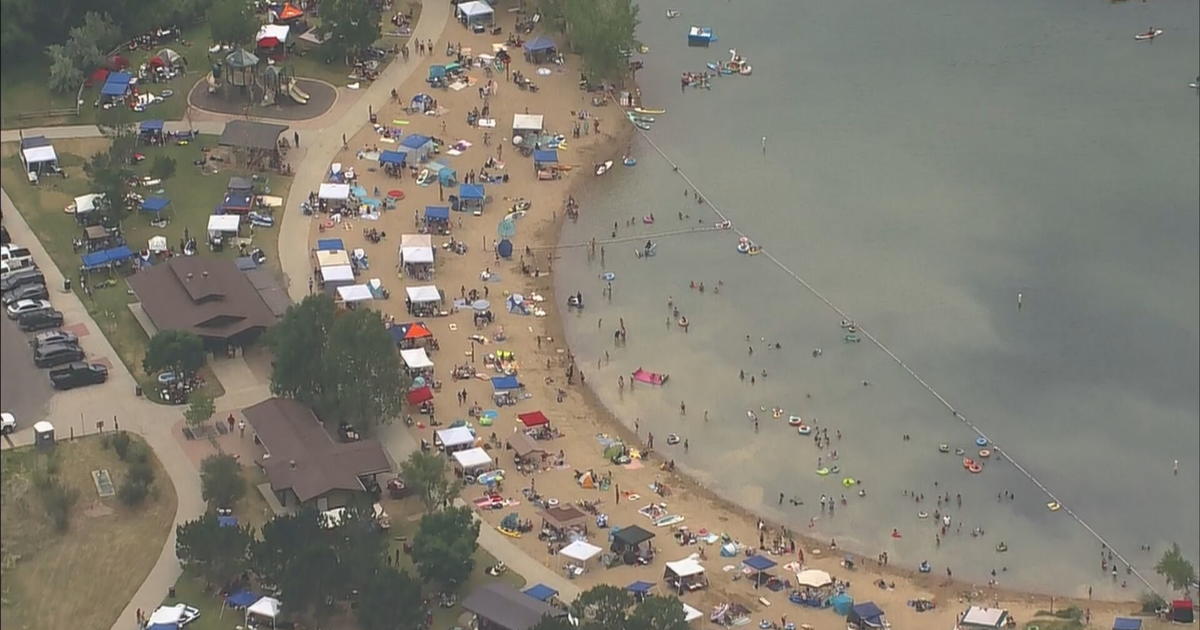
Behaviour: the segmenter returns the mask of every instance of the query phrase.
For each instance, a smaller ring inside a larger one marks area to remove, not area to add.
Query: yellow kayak
[[[640,107],[636,107],[633,111],[639,114],[665,114],[667,110],[663,109],[652,109]]]

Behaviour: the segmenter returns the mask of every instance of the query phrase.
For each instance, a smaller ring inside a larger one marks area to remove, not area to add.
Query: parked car
[[[49,297],[49,293],[45,285],[40,283],[29,283],[15,288],[3,294],[2,301],[5,306],[23,300],[35,300],[46,299]]]
[[[78,361],[50,370],[49,375],[52,387],[59,390],[66,390],[81,386],[104,383],[107,379],[108,373],[107,367],[101,364]]]
[[[17,425],[15,417],[12,413],[4,412],[0,414],[0,434],[6,435],[15,431]]]
[[[13,289],[26,284],[35,283],[45,284],[45,278],[41,271],[35,266],[31,266],[16,270],[4,276],[0,283],[0,292],[8,292]]]
[[[6,263],[11,271],[28,266],[32,264],[32,255],[29,249],[15,244],[9,244],[0,246],[0,262]]]
[[[63,325],[64,319],[61,312],[53,309],[44,309],[26,313],[18,317],[17,321],[20,328],[24,331],[35,331],[61,327]]]
[[[15,319],[25,313],[52,308],[50,302],[44,299],[38,299],[36,300],[21,300],[9,305],[7,309],[8,315],[10,319]]]
[[[84,359],[85,353],[78,345],[57,343],[45,345],[37,348],[34,353],[34,362],[36,366],[42,368],[53,367]]]
[[[75,334],[59,329],[49,330],[38,333],[31,338],[30,345],[35,348],[46,345],[55,343],[78,344],[78,338]]]

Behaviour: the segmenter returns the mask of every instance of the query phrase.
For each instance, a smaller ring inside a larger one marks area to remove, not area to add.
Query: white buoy
[[[1018,292],[1017,299],[1018,309],[1020,310],[1022,307],[1023,298],[1023,294],[1020,292]]]

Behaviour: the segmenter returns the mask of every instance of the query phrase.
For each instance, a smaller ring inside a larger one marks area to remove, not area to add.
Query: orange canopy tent
[[[421,321],[407,325],[409,326],[404,335],[404,339],[418,339],[432,336],[431,332]]]
[[[281,21],[287,21],[303,17],[304,11],[301,9],[290,3],[285,3],[278,13],[277,19]]]

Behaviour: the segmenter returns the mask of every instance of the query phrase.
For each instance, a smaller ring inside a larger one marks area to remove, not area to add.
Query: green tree
[[[344,60],[348,62],[375,43],[381,37],[380,14],[369,0],[328,0],[322,4],[323,23],[318,32],[329,37],[322,46],[327,60]]]
[[[245,44],[251,41],[259,27],[257,19],[252,10],[252,5],[244,0],[215,0],[208,9],[207,16],[213,40],[217,42],[236,44]]]
[[[252,529],[247,525],[221,527],[215,514],[208,513],[197,519],[177,526],[176,554],[182,564],[199,572],[209,584],[222,584],[240,573],[247,565],[247,553],[253,538]]]
[[[400,571],[390,568],[383,568],[376,571],[362,590],[359,596],[357,614],[359,625],[363,630],[419,630],[424,628],[424,609],[420,584],[406,572]]]
[[[422,578],[447,589],[453,589],[465,582],[474,567],[474,557],[480,525],[468,508],[452,508],[423,516],[413,542],[413,559]]]
[[[37,490],[45,511],[56,531],[64,532],[69,528],[71,510],[79,498],[78,489],[66,487],[54,472],[48,471],[37,471],[34,476],[34,484]]]
[[[310,508],[305,508],[294,514],[277,517],[269,521],[262,527],[260,540],[255,541],[251,546],[251,554],[252,566],[257,574],[277,583],[281,576],[288,571],[289,564],[295,556],[309,541],[325,540],[324,531],[320,526],[317,512]]]
[[[266,338],[274,356],[271,380],[271,389],[274,394],[295,399],[315,407],[323,392],[323,382],[326,370],[325,354],[326,340],[333,325],[335,308],[333,300],[324,294],[308,296],[298,304],[290,306],[282,319],[269,330]]]
[[[1190,591],[1191,586],[1197,579],[1197,573],[1193,564],[1185,558],[1180,547],[1177,543],[1172,543],[1171,548],[1165,551],[1155,567],[1155,572],[1164,577],[1172,588],[1182,591],[1187,595]]]
[[[167,179],[171,177],[175,174],[177,165],[175,160],[169,156],[163,155],[155,157],[150,169],[150,175],[155,178],[162,179]]]
[[[589,81],[616,80],[624,76],[628,69],[627,52],[635,49],[639,44],[634,34],[639,23],[638,8],[631,0],[596,0],[589,2],[573,2],[565,0],[542,0],[550,16],[550,24],[565,33],[572,50],[580,54],[583,62],[583,73]]]
[[[625,590],[615,586],[602,584],[583,592],[571,605],[574,616],[581,620],[581,627],[587,630],[600,630],[604,628],[625,628],[628,611],[634,602],[632,596]]]
[[[209,396],[201,395],[192,395],[189,404],[183,413],[188,427],[194,430],[198,429],[201,425],[209,420],[215,412],[215,407],[213,399]]]
[[[448,476],[446,460],[438,455],[416,450],[401,465],[401,474],[406,484],[417,492],[427,512],[433,512],[441,508],[447,499],[457,494],[462,486]]]
[[[689,626],[685,619],[682,603],[677,597],[671,596],[666,597],[656,596],[647,598],[636,607],[630,616],[625,626],[629,630],[689,630]]]
[[[341,315],[336,318],[326,343],[324,371],[324,395],[320,400],[318,411],[325,416],[339,415],[362,432],[370,432],[375,425],[399,415],[403,402],[403,393],[407,388],[407,382],[401,373],[399,355],[378,311],[367,309],[359,309]]]
[[[201,466],[202,496],[211,508],[219,508],[230,507],[245,494],[246,488],[245,480],[242,475],[240,465],[234,456],[226,454],[216,454],[203,459]]]
[[[150,341],[142,364],[145,371],[150,375],[162,370],[170,370],[179,375],[190,375],[203,366],[206,360],[205,348],[199,336],[189,331],[177,330],[165,330],[157,333]]]
[[[47,84],[53,92],[68,93],[77,90],[85,75],[64,45],[55,44],[48,47],[47,52],[49,63],[49,69],[47,79]]]

